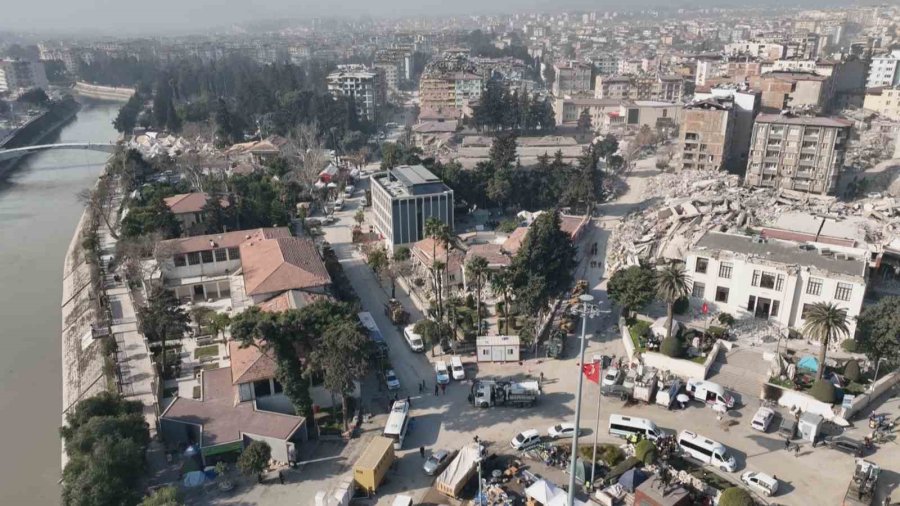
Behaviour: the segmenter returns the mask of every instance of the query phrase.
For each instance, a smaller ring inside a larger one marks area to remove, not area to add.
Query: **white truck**
[[[634,399],[649,403],[655,402],[655,397],[657,389],[657,385],[658,381],[656,371],[647,371],[635,381],[632,397]]]
[[[716,383],[692,378],[687,381],[686,389],[687,393],[697,400],[713,406],[718,405],[724,406],[729,409],[735,408],[735,399],[720,385]]]
[[[471,443],[462,448],[456,457],[438,477],[435,482],[435,488],[441,493],[450,497],[457,498],[467,483],[471,478],[477,469],[477,465],[482,456],[482,450],[479,444]]]
[[[681,380],[677,378],[672,378],[671,380],[663,384],[659,387],[655,396],[655,403],[670,410],[676,399],[677,395],[681,390],[683,384]]]
[[[470,395],[470,401],[477,407],[484,408],[505,405],[521,407],[534,405],[541,392],[540,383],[536,381],[513,382],[508,381],[479,380],[474,382]]]

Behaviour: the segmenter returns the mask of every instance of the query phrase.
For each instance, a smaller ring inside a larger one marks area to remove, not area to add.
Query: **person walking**
[[[441,384],[441,390],[442,394],[446,395],[446,384]]]
[[[423,392],[423,387],[422,383],[419,383],[418,386],[418,390],[420,394]]]
[[[421,458],[425,459],[425,450],[424,446],[420,446],[419,451]]]
[[[795,458],[798,457],[799,457],[799,452],[800,448],[799,444],[795,444],[793,449]]]
[[[284,478],[283,471],[279,471],[278,473],[279,481],[280,479],[280,484],[284,485]]]
[[[437,383],[436,382],[434,389],[434,395],[437,396],[439,392],[439,387]]]
[[[790,438],[786,438],[785,441],[785,450],[789,450],[791,445]]]

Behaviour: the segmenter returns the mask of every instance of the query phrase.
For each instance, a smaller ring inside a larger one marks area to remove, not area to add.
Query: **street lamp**
[[[885,358],[883,357],[878,359],[876,363],[876,367],[873,380],[869,388],[870,393],[874,388],[878,378],[878,373],[880,365],[881,362],[885,360]]]
[[[572,446],[568,492],[567,502],[567,506],[574,506],[575,479],[578,453],[578,441],[580,426],[581,402],[583,387],[583,373],[584,357],[586,342],[586,324],[588,319],[598,316],[600,313],[599,307],[591,303],[595,298],[589,294],[583,294],[578,298],[582,303],[581,307],[574,307],[572,313],[582,315],[582,326],[580,350],[580,366],[578,372],[578,384],[576,401],[575,422],[575,427]]]

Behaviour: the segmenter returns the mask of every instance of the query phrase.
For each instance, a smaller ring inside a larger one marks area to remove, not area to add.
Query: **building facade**
[[[589,93],[591,88],[591,79],[592,69],[590,64],[579,62],[572,61],[568,62],[554,64],[555,77],[552,89],[554,95],[558,97],[571,94]]]
[[[425,237],[425,224],[428,219],[435,218],[454,229],[454,191],[446,186],[436,176],[420,165],[414,166],[399,166],[387,172],[380,173],[372,176],[372,203],[375,227],[390,247],[417,242]]]
[[[342,66],[327,76],[327,84],[329,92],[336,96],[342,96],[352,98],[356,107],[358,116],[369,121],[375,121],[378,114],[385,101],[384,75],[378,70],[371,70],[359,65]]]
[[[866,88],[881,87],[890,87],[900,85],[900,50],[893,50],[890,54],[872,57],[868,77],[866,83]]]
[[[731,147],[734,119],[732,102],[728,100],[709,99],[688,104],[683,110],[681,126],[679,130],[678,163],[681,169],[722,170],[730,160]]]
[[[855,331],[856,317],[861,311],[867,280],[867,262],[853,253],[841,252],[834,246],[826,247],[817,243],[805,243],[767,238],[712,232],[707,232],[685,256],[685,266],[692,283],[691,298],[698,304],[706,302],[716,312],[727,312],[738,318],[757,318],[773,322],[784,328],[801,329],[805,322],[805,315],[811,305],[818,302],[830,302],[847,309],[851,339]]]
[[[873,111],[886,118],[896,120],[900,120],[900,87],[893,87],[889,88],[877,88],[868,90],[864,100],[864,108]]]
[[[800,117],[776,114],[761,114],[756,119],[751,140],[750,154],[744,183],[750,186],[790,189],[820,194],[828,194],[834,191],[843,168],[845,150],[850,134],[852,122],[840,118],[822,117]]]
[[[749,149],[753,128],[754,120],[759,112],[760,102],[760,93],[754,90],[731,85],[712,88],[707,91],[695,91],[694,100],[704,100],[712,98],[719,99],[729,99],[732,103],[732,110],[734,118],[731,140],[731,153],[732,163],[737,167],[742,168],[746,167],[749,157]]]
[[[48,83],[43,64],[39,61],[17,60],[0,60],[0,92],[9,92],[13,93],[20,90],[26,90],[32,88],[40,88],[47,89]]]

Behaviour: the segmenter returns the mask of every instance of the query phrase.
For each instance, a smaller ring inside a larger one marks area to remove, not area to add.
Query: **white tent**
[[[542,504],[547,505],[555,496],[564,494],[564,491],[553,484],[545,480],[540,480],[535,482],[524,491],[527,498],[530,498]]]
[[[568,493],[562,492],[551,499],[550,502],[545,504],[545,506],[566,506],[568,503]],[[575,498],[573,502],[574,506],[586,506],[588,504]]]
[[[651,330],[656,337],[664,338],[666,334],[666,317],[661,317],[652,323]],[[672,335],[675,336],[677,332],[680,327],[680,323],[673,318],[671,327],[672,331]]]

